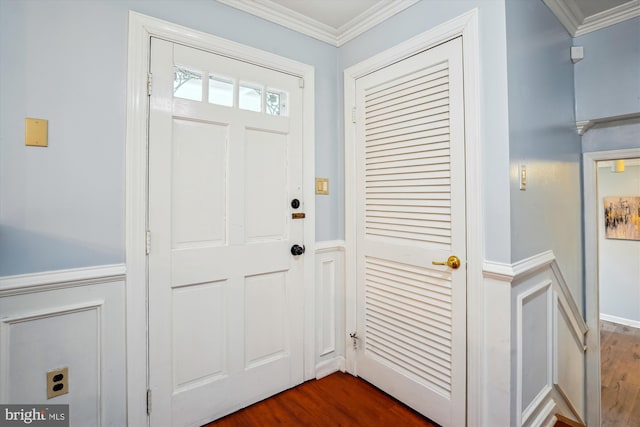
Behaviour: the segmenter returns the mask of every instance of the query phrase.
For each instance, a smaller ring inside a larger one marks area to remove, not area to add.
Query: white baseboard
[[[601,313],[600,315],[600,319],[606,321],[612,322],[618,324],[628,326],[635,328],[640,328],[640,321],[629,319],[619,317],[611,315],[609,315]]]
[[[336,372],[340,371],[345,372],[345,357],[339,356],[334,358],[321,362],[316,365],[316,379],[322,378]]]

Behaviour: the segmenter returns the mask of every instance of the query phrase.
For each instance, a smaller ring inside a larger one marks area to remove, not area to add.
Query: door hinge
[[[152,394],[151,389],[147,389],[146,394],[146,401],[147,411],[147,415],[149,415],[151,414],[152,406]]]
[[[305,83],[303,78],[299,78],[299,88],[303,88],[305,87]]]
[[[353,345],[353,349],[357,351],[359,338],[357,335],[357,331],[353,331],[355,332],[349,334],[350,338],[352,339]]]
[[[152,73],[148,73],[147,76],[147,94],[149,97],[152,93],[152,81],[153,83],[152,77]]]
[[[356,108],[354,108],[356,107],[352,108],[351,117],[352,115],[351,119],[352,117],[352,123],[356,123]]]
[[[149,230],[147,230],[145,234],[145,251],[146,255],[149,255],[150,254],[151,246],[151,234]]]

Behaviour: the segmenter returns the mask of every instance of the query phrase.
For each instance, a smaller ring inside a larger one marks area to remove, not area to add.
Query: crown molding
[[[583,23],[578,28],[574,37],[583,35],[624,21],[630,19],[640,16],[640,0],[632,0],[628,2],[616,7],[609,9],[597,14],[585,18]]]
[[[337,31],[332,27],[287,8],[269,0],[216,0],[219,2],[272,22],[330,44],[336,45],[337,35]]]
[[[378,3],[342,26],[337,31],[337,35],[336,46],[340,46],[353,39],[389,18],[402,11],[408,8],[420,0],[399,0],[401,1]]]
[[[577,6],[574,0],[543,0],[546,5],[547,5],[560,21],[571,35],[575,38],[575,33],[580,25],[583,21],[584,17]]]
[[[270,0],[216,0],[219,2],[288,28],[329,44],[338,47],[349,41],[394,15],[417,3],[420,0],[400,0],[378,3],[354,18],[350,21],[337,29],[285,7]]]
[[[572,37],[580,36],[624,21],[635,17],[640,16],[640,0],[631,0],[621,5],[591,16],[585,17],[581,11],[575,0],[542,0],[551,10],[565,27]]]

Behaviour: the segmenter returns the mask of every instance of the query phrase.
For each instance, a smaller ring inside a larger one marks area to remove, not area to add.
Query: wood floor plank
[[[602,427],[609,427],[640,426],[640,329],[630,327],[607,322],[601,322],[601,363]]]
[[[321,427],[336,426],[352,427],[359,426],[398,426],[437,427],[437,425],[408,407],[361,379],[344,373],[336,373],[318,380],[312,380],[209,424],[204,427],[244,427],[289,426]]]
[[[607,388],[607,393],[603,395],[602,402],[602,427],[620,427],[629,425],[638,426],[638,420],[629,420],[638,397],[640,390],[639,386],[620,381]]]

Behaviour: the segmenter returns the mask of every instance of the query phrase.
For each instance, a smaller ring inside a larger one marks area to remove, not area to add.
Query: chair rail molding
[[[535,274],[540,270],[545,268],[555,261],[555,256],[552,251],[547,251],[535,255],[517,262],[513,264],[509,264],[489,261],[485,261],[483,265],[483,276],[498,280],[512,283],[522,279],[528,275]]]
[[[42,291],[54,290],[82,286],[123,281],[126,275],[126,268],[124,264],[109,265],[42,272],[19,275],[0,277],[0,297],[4,297]]]
[[[576,130],[579,135],[583,135],[592,128],[595,129],[603,127],[618,126],[636,123],[640,123],[640,113],[631,113],[631,114],[586,120],[576,122]]]
[[[346,244],[344,240],[333,240],[331,241],[324,241],[316,242],[315,249],[316,254],[320,254],[329,252],[340,251],[344,252]]]

